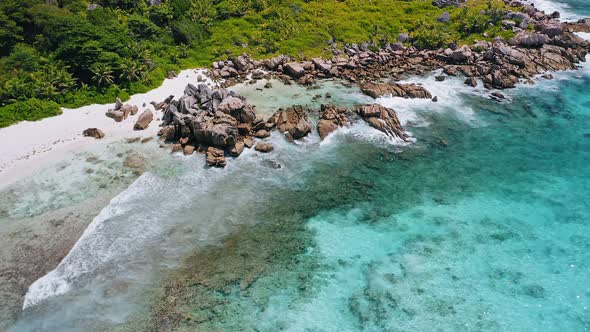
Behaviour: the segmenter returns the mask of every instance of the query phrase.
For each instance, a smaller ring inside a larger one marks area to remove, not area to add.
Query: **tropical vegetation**
[[[0,127],[22,120],[33,120],[57,113],[46,111],[56,105],[75,107],[90,103],[112,102],[116,96],[126,99],[130,94],[146,91],[160,84],[169,72],[185,68],[210,65],[211,61],[247,53],[256,58],[264,58],[279,54],[287,54],[296,58],[330,55],[328,40],[339,44],[371,41],[375,46],[396,41],[399,33],[408,33],[412,37],[408,42],[422,48],[442,47],[451,43],[464,43],[500,35],[509,36],[510,32],[501,30],[500,21],[505,5],[499,0],[470,0],[465,7],[440,9],[423,0],[96,0],[92,3],[82,0],[1,0],[0,5]],[[436,19],[447,10],[452,19],[445,23]],[[30,108],[43,100],[51,107]]]

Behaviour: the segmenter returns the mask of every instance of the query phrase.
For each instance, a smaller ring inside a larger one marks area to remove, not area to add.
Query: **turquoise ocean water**
[[[499,104],[481,97],[464,95],[461,107],[475,112],[467,123],[461,109],[440,113],[418,110],[419,117],[431,125],[412,129],[417,142],[400,150],[353,139],[334,148],[332,154],[316,162],[303,190],[288,195],[289,201],[276,203],[294,205],[291,215],[279,218],[304,219],[304,228],[292,240],[304,243],[274,272],[265,273],[246,291],[233,290],[220,297],[229,303],[204,308],[189,300],[184,312],[199,319],[208,317],[204,325],[219,330],[369,331],[585,331],[590,329],[590,198],[590,96],[588,89],[590,78],[587,73],[577,73],[557,82],[542,82],[534,87],[511,92],[512,103]],[[211,292],[198,289],[195,294]]]
[[[174,160],[142,177],[100,214],[98,226],[83,237],[53,275],[40,281],[50,285],[70,285],[63,291],[27,313],[13,330],[79,330],[121,326],[144,330],[145,319],[155,311],[183,330],[262,331],[584,331],[590,329],[590,166],[590,97],[588,90],[590,74],[583,72],[564,74],[563,78],[508,92],[511,102],[499,104],[484,96],[458,93],[460,100],[433,111],[418,105],[398,113],[413,114],[407,125],[416,141],[405,147],[370,136],[368,128],[344,131],[321,144],[312,140],[295,146],[274,138],[281,152],[261,159],[252,152],[223,170],[202,170],[202,160]],[[128,285],[122,294],[111,295],[115,283]],[[221,179],[208,187],[217,174]]]

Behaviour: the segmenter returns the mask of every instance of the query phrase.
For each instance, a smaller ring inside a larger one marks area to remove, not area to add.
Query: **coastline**
[[[119,123],[105,116],[105,112],[115,104],[93,104],[74,109],[63,109],[63,114],[33,122],[26,121],[4,128],[0,129],[0,141],[11,143],[3,145],[3,152],[0,156],[0,189],[4,189],[16,181],[33,173],[43,166],[59,160],[69,153],[82,151],[98,144],[106,144],[129,137],[154,137],[158,130],[157,120],[144,131],[134,131],[133,126],[138,116]],[[133,95],[128,102],[138,106],[141,113],[145,109],[154,109],[150,102],[162,100],[171,94],[181,95],[183,90],[188,83],[196,81],[198,75],[204,76],[204,69],[188,69],[182,71],[176,78],[164,80],[161,86],[146,93]],[[106,137],[100,140],[83,136],[81,132],[90,127],[98,127],[106,133]]]
[[[218,85],[228,88],[240,83],[254,84],[260,79],[278,79],[286,83],[313,87],[317,79],[340,79],[361,85],[367,82],[378,82],[388,78],[402,83],[412,76],[422,76],[442,69],[440,76],[467,76],[466,85],[484,85],[487,91],[492,92],[496,89],[513,88],[518,84],[526,83],[532,84],[532,76],[558,71],[574,69],[583,61],[590,44],[586,41],[588,32],[575,32],[577,28],[590,30],[590,26],[570,24],[553,19],[552,14],[540,12],[553,7],[543,7],[523,6],[522,10],[529,13],[537,32],[524,32],[519,41],[523,42],[529,37],[549,33],[551,40],[530,48],[505,44],[508,41],[478,42],[470,47],[461,47],[431,51],[420,50],[394,43],[376,51],[369,50],[370,43],[358,45],[345,45],[343,50],[334,49],[334,57],[330,59],[314,59],[302,62],[292,62],[285,55],[261,61],[250,59],[246,54],[226,61],[213,62],[213,69],[189,69],[181,71],[177,78],[164,80],[161,86],[146,93],[132,96],[128,102],[141,108],[141,112],[154,109],[149,103],[153,101],[159,102],[170,95],[181,96],[181,92],[188,83],[196,81],[196,76],[210,74],[211,79],[207,79],[209,86]],[[5,188],[24,176],[32,174],[39,166],[56,160],[70,152],[84,149],[97,143],[94,139],[81,136],[82,131],[89,127],[96,127],[108,133],[103,141],[110,142],[133,136],[133,120],[116,123],[103,114],[115,104],[94,104],[75,109],[64,109],[61,115],[33,122],[24,121],[0,130],[0,141],[10,141],[0,159],[0,189]],[[148,129],[137,134],[144,137],[154,137],[160,122],[156,121]],[[549,46],[562,45],[556,50],[549,48],[550,56],[545,64],[545,43]],[[561,28],[554,33],[556,24]],[[518,4],[513,1],[507,1],[508,4]],[[529,67],[531,60],[536,65]],[[541,55],[535,55],[541,49]],[[36,162],[25,162],[30,159]]]
[[[140,136],[144,137],[155,136],[159,128],[160,121],[154,121],[146,131],[135,132],[132,128],[136,118],[129,119],[121,123],[117,123],[103,114],[114,104],[92,105],[73,110],[65,110],[63,115],[34,122],[25,122],[0,130],[0,140],[12,142],[8,152],[0,158],[0,189],[7,187],[22,178],[33,173],[40,168],[65,156],[69,153],[77,151],[83,151],[99,143],[106,144],[129,137]],[[144,102],[150,110],[150,101],[159,101],[171,94],[180,97],[187,83],[195,82],[197,74],[203,74],[204,69],[195,70],[190,69],[181,72],[177,79],[165,80],[162,86],[144,94],[132,96],[128,102],[140,107]],[[104,140],[81,137],[81,131],[89,127],[98,127],[106,132],[107,136]],[[69,234],[69,240],[75,240],[84,229],[83,223],[76,231]],[[62,248],[54,258],[67,255],[67,250]],[[415,100],[411,101],[422,102],[426,105],[432,101],[426,99],[422,100]],[[88,216],[96,214],[100,209],[95,210],[88,210]],[[489,90],[478,88],[477,93],[488,93]],[[46,264],[55,266],[59,261],[52,260]],[[399,98],[399,103],[406,103],[406,99]],[[414,83],[418,80],[403,81],[398,82]],[[381,104],[383,100],[375,99],[376,103]],[[385,106],[396,108],[395,103]],[[430,72],[426,72],[429,77],[435,76]],[[70,246],[74,244],[66,242],[64,246]],[[53,144],[44,144],[48,139]],[[108,201],[103,199],[98,206]],[[579,33],[580,37],[589,37]],[[45,270],[52,270],[48,266]],[[517,87],[524,86],[518,83]]]

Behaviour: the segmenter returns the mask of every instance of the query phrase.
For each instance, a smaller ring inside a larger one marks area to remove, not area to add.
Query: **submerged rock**
[[[257,138],[263,139],[271,136],[269,132],[267,130],[263,129],[261,129],[256,132],[254,136]]]
[[[467,78],[464,82],[464,84],[472,87],[476,87],[477,85],[477,81],[474,77],[471,77]]]
[[[144,156],[136,152],[132,152],[128,154],[123,163],[124,166],[130,168],[133,172],[134,174],[139,175],[143,174],[145,170],[146,162],[146,160]]]
[[[256,151],[264,153],[268,153],[274,150],[274,149],[273,145],[269,143],[260,142],[256,144],[255,149]]]

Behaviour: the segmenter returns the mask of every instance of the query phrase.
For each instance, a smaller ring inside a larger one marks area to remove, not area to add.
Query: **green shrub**
[[[149,39],[156,36],[160,33],[160,28],[147,18],[136,14],[129,17],[127,24],[130,31],[133,35],[139,39]]]
[[[60,106],[55,101],[44,101],[34,98],[21,102],[17,102],[0,108],[0,127],[6,127],[12,124],[22,121],[34,121],[53,116],[58,115],[62,113]]]

